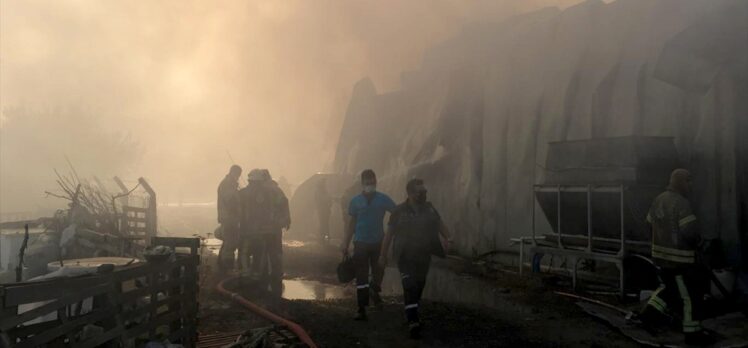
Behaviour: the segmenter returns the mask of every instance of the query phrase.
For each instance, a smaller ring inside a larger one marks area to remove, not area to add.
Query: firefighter
[[[348,250],[351,239],[353,239],[354,249],[352,258],[356,269],[356,279],[358,312],[353,319],[362,321],[367,320],[366,310],[371,296],[375,305],[379,307],[382,302],[380,294],[384,269],[380,268],[378,260],[380,253],[382,239],[384,234],[383,221],[386,212],[393,212],[395,204],[389,196],[376,190],[377,179],[373,170],[366,169],[361,174],[362,193],[352,198],[349,204],[348,213],[351,217],[341,244],[341,250],[344,255],[348,255]]]
[[[241,175],[242,171],[241,167],[237,165],[232,165],[228,173],[218,186],[217,193],[217,209],[218,221],[221,226],[223,243],[219,251],[218,265],[221,272],[225,272],[234,268],[235,264],[235,252],[240,248],[239,233],[240,211],[238,192],[238,181]]]
[[[290,228],[290,217],[288,200],[283,192],[272,178],[268,170],[264,169],[253,169],[248,176],[248,185],[239,192],[242,212],[241,230],[245,237],[244,248],[248,259],[251,254],[251,263],[247,261],[250,275],[259,278],[262,284],[269,285],[272,292],[279,295],[282,291],[282,278],[283,274],[282,257],[282,230]]]
[[[681,325],[687,344],[707,344],[714,340],[701,326],[700,320],[703,314],[703,298],[709,284],[703,267],[698,264],[699,248],[702,240],[698,226],[698,221],[692,210],[688,197],[692,189],[692,176],[686,169],[677,169],[672,172],[667,190],[655,198],[646,218],[652,229],[652,257],[655,264],[660,268],[661,284],[652,294],[640,316],[644,325],[651,329],[667,321],[669,312],[678,315],[682,318]]]
[[[410,336],[415,339],[420,337],[421,325],[419,319],[418,308],[425,285],[432,255],[444,257],[452,242],[449,232],[438,212],[427,199],[427,190],[422,179],[411,179],[407,184],[406,191],[408,196],[407,201],[397,206],[391,215],[388,225],[388,230],[383,241],[380,258],[380,267],[385,268],[390,245],[394,240],[393,255],[397,260],[398,269],[400,273],[404,296],[405,312],[408,323]]]

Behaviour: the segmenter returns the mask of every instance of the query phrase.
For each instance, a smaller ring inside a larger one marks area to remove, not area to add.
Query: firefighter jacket
[[[251,181],[248,186],[242,189],[239,194],[241,205],[241,233],[247,235],[253,235],[279,232],[284,228],[290,227],[290,216],[288,200],[283,192],[273,180],[268,181]]]
[[[217,194],[217,205],[218,223],[233,223],[238,221],[240,214],[240,207],[238,193],[238,182],[227,175],[221,182],[218,187]]]
[[[698,231],[697,220],[691,208],[690,202],[682,195],[669,189],[655,198],[646,219],[652,225],[652,257],[658,266],[669,268],[692,264],[696,262],[697,251],[701,238]]]

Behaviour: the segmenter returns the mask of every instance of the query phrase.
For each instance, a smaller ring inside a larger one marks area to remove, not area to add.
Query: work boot
[[[421,330],[421,326],[419,322],[410,322],[409,325],[409,335],[411,339],[416,339],[416,340],[421,338],[421,333],[420,335]]]
[[[685,341],[687,345],[702,346],[712,345],[715,341],[715,337],[704,330],[699,331],[691,333],[685,333]]]
[[[356,314],[353,319],[357,321],[367,321],[368,319],[365,308],[361,307]]]

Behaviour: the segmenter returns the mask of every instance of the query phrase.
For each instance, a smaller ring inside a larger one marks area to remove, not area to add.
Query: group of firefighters
[[[376,174],[371,169],[361,172],[361,190],[347,204],[347,223],[340,249],[344,256],[349,255],[349,246],[353,240],[352,258],[356,269],[357,311],[354,320],[367,321],[366,309],[372,301],[374,306],[382,306],[380,294],[383,276],[391,246],[401,278],[406,316],[411,337],[418,338],[420,330],[418,310],[432,255],[443,257],[452,244],[452,238],[438,212],[427,199],[427,189],[422,179],[411,179],[406,186],[407,200],[397,206],[388,195],[378,191]],[[652,230],[652,260],[660,270],[661,285],[652,295],[639,317],[647,329],[654,332],[674,313],[682,319],[681,325],[688,344],[703,344],[712,341],[712,337],[702,328],[700,321],[703,317],[703,298],[708,286],[707,270],[699,259],[703,242],[688,197],[692,187],[691,173],[684,169],[678,169],[672,172],[667,190],[655,198],[647,215],[647,220]],[[237,189],[242,169],[234,165],[218,188],[218,218],[221,225],[224,243],[219,257],[220,267],[225,270],[233,267],[235,251],[239,251],[241,266],[251,275],[268,279],[272,290],[279,290],[282,285],[282,230],[290,227],[288,201],[267,170],[255,169],[249,175],[247,188]],[[386,213],[391,214],[385,228],[384,222]]]
[[[283,274],[282,257],[282,232],[290,227],[290,216],[288,200],[276,181],[273,180],[267,169],[255,169],[250,172],[247,179],[248,183],[246,187],[239,189],[239,179],[243,170],[237,165],[233,165],[226,176],[219,185],[217,204],[219,228],[216,232],[223,243],[219,252],[218,266],[220,271],[225,273],[234,268],[239,268],[248,276],[269,285],[271,291],[278,294],[282,292],[282,278]],[[234,257],[238,253],[238,260]]]

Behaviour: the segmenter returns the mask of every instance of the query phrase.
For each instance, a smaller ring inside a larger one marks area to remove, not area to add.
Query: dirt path
[[[368,323],[352,321],[355,305],[351,291],[335,291],[335,295],[343,298],[328,300],[273,300],[248,292],[247,296],[305,327],[314,340],[322,347],[490,347],[498,346],[520,347],[632,347],[637,346],[618,332],[584,314],[574,303],[553,294],[536,278],[521,279],[509,273],[492,281],[464,275],[464,266],[454,261],[434,261],[433,277],[429,278],[430,286],[424,294],[429,299],[422,304],[423,339],[416,341],[408,339],[397,281],[385,280],[386,303],[381,311],[371,311]],[[334,247],[315,245],[299,245],[283,249],[287,279],[308,279],[333,287],[339,287],[334,278],[334,270],[339,258]],[[201,332],[238,330],[269,325],[219,297],[209,289],[204,289]]]

